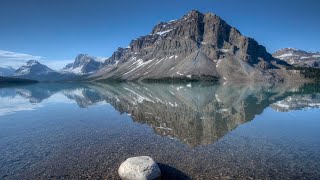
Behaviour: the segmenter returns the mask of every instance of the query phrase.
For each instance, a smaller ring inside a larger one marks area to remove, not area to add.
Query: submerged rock
[[[161,174],[161,172],[158,166],[151,157],[145,156],[141,156],[139,157],[135,157],[129,158],[121,164],[118,170],[119,176],[124,180],[152,180],[160,178]]]

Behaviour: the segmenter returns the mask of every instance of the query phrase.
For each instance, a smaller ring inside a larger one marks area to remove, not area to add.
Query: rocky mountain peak
[[[284,48],[279,50],[278,50],[273,54],[277,54],[292,53],[309,53],[307,52],[306,51],[293,48]]]
[[[26,65],[29,66],[40,65],[40,63],[36,60],[30,60],[26,62]]]
[[[237,29],[229,25],[217,15],[210,13],[204,14],[195,10],[193,10],[179,19],[158,23],[152,30],[150,34],[140,37],[131,41],[128,48],[120,48],[105,62],[103,70],[95,75],[125,80],[142,79],[175,78],[185,78],[190,76],[195,78],[211,76],[214,79],[219,78],[223,78],[226,66],[218,66],[217,64],[220,60],[227,59],[228,68],[240,68],[244,76],[249,76],[250,73],[256,72],[260,77],[263,73],[257,71],[264,71],[268,69],[277,69],[277,60],[272,57],[266,50],[266,48],[253,39],[242,35]],[[199,63],[196,70],[194,67],[192,57],[196,57]],[[183,64],[184,69],[178,68]],[[213,67],[209,71],[207,67]],[[126,67],[118,68],[122,65]],[[250,79],[254,76],[250,74]],[[264,77],[258,78],[263,79]]]
[[[263,56],[265,60],[271,60],[272,58],[270,54],[266,52],[265,48],[261,46],[253,39],[242,36],[238,30],[229,25],[219,17],[211,13],[203,14],[195,10],[193,10],[186,15],[185,15],[180,19],[167,22],[161,22],[155,26],[150,34],[146,36],[142,36],[132,41],[129,46],[129,49],[118,49],[112,57],[116,59],[122,59],[118,56],[125,51],[132,53],[139,53],[139,51],[143,51],[156,43],[161,50],[170,50],[165,48],[175,43],[179,45],[179,43],[187,45],[186,49],[179,49],[179,51],[187,51],[184,53],[190,53],[196,49],[201,48],[213,59],[217,59],[228,50],[230,52],[234,54],[239,50],[240,50],[238,54],[242,59],[252,63],[258,63],[257,60],[258,56]],[[210,50],[207,49],[214,49],[214,51]]]
[[[69,73],[81,75],[91,74],[96,72],[102,65],[104,63],[97,61],[94,57],[87,55],[89,54],[81,54],[77,55],[74,62],[67,65],[60,71],[64,73]]]
[[[21,76],[25,77],[30,76],[36,76],[45,75],[52,72],[56,72],[45,65],[42,64],[36,60],[29,60],[22,66],[14,72],[13,76]]]
[[[85,63],[89,63],[88,62],[93,60],[93,58],[88,56],[87,54],[79,54],[75,59],[74,63],[73,64],[74,67],[77,66],[81,65]]]
[[[191,10],[190,12],[185,15],[184,14],[184,18],[186,16],[191,16],[204,15],[202,13],[197,10]]]

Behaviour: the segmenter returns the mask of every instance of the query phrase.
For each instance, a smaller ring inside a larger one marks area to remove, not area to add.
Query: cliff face
[[[211,13],[203,14],[197,11],[192,11],[180,19],[158,24],[153,29],[149,35],[143,36],[133,40],[127,48],[119,48],[110,58],[106,60],[102,69],[90,78],[99,80],[108,79],[124,80],[165,79],[169,78],[176,79],[205,80],[223,79],[221,80],[280,80],[281,78],[274,75],[277,70],[280,66],[279,60],[275,59],[267,52],[265,48],[257,43],[254,39],[243,36],[238,30],[232,27],[219,17]]]

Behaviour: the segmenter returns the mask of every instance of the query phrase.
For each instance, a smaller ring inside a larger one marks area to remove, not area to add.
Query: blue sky
[[[193,9],[203,12],[211,12],[220,16],[232,26],[236,27],[243,34],[254,38],[268,49],[271,53],[280,48],[292,47],[310,51],[320,51],[320,25],[319,21],[320,15],[320,0],[208,0],[133,0],[119,0],[115,1],[97,0],[0,0],[0,50],[0,66],[5,63],[15,62],[12,57],[2,56],[1,52],[17,53],[37,57],[41,60],[57,68],[74,59],[77,54],[86,53],[95,56],[108,57],[119,47],[126,47],[132,39],[150,33],[154,25],[160,22],[179,18]]]

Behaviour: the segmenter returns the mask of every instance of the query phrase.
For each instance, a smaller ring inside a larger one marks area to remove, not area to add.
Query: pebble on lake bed
[[[159,179],[161,175],[161,172],[158,166],[151,157],[145,156],[142,156],[138,157],[133,157],[129,158],[121,164],[118,170],[119,176],[124,180],[152,180]]]

